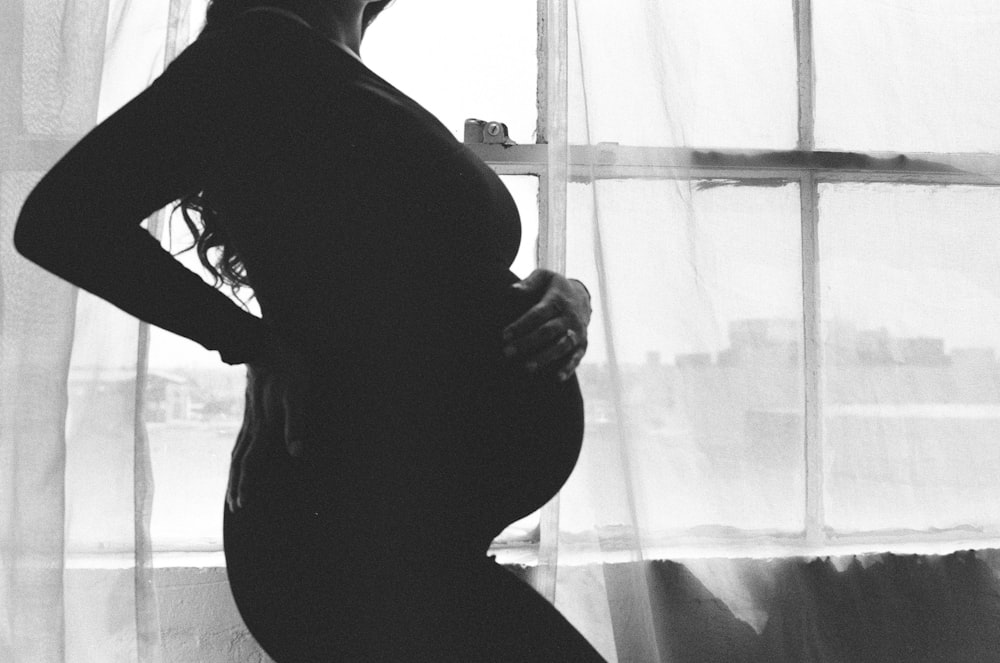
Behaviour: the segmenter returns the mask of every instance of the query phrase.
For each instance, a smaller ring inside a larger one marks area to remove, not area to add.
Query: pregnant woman
[[[506,525],[540,507],[558,491],[576,463],[582,437],[582,403],[574,371],[585,349],[590,298],[581,284],[542,270],[521,282],[508,270],[519,244],[520,226],[515,204],[498,178],[429,113],[365,67],[357,55],[365,28],[388,3],[365,0],[214,0],[203,33],[153,85],[90,133],[49,172],[28,198],[15,229],[15,246],[29,259],[138,317],[218,351],[226,363],[248,365],[247,407],[233,456],[224,527],[227,566],[233,595],[250,632],[278,663],[308,661],[523,661],[584,663],[602,658],[554,608],[486,555],[490,542]],[[178,199],[195,234],[199,256],[221,284],[253,287],[263,318],[253,317],[176,261],[138,224],[154,211]]]

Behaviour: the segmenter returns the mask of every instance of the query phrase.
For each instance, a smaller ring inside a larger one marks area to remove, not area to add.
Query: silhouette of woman
[[[556,493],[576,463],[582,438],[582,402],[574,371],[584,352],[591,305],[583,285],[543,270],[520,282],[508,269],[519,245],[520,225],[515,205],[498,177],[426,111],[364,66],[357,55],[365,28],[389,2],[366,0],[216,0],[209,5],[205,30],[150,87],[87,135],[37,185],[23,207],[14,235],[17,250],[37,264],[153,324],[218,350],[224,362],[249,366],[245,418],[233,455],[224,525],[227,566],[233,594],[247,627],[276,661],[332,661],[601,661],[601,657],[552,606],[486,555],[491,540],[509,523],[536,510]],[[177,262],[138,224],[153,211],[180,199],[202,262],[222,285],[253,287],[263,318],[252,316]]]

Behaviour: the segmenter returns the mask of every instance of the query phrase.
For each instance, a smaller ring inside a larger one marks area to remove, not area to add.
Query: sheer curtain
[[[189,1],[135,3],[124,0],[6,0],[0,5],[3,65],[0,182],[0,219],[4,239],[0,246],[0,465],[2,492],[0,503],[0,659],[17,662],[158,660],[159,633],[150,564],[148,529],[152,492],[152,478],[141,410],[146,332],[133,318],[39,270],[16,254],[9,239],[24,197],[49,166],[93,125],[147,85],[191,34]]]
[[[552,152],[567,173],[567,271],[593,285],[596,303],[590,351],[580,371],[587,402],[587,438],[581,463],[560,496],[557,602],[609,659],[636,661],[735,660],[923,660],[931,649],[953,661],[997,637],[940,625],[985,618],[996,606],[960,618],[944,604],[962,582],[976,594],[991,590],[998,572],[989,552],[957,560],[952,550],[994,548],[1000,528],[1000,372],[995,355],[1000,339],[1000,187],[1000,70],[995,66],[1000,12],[995,3],[976,1],[709,0],[705,2],[566,0],[568,83],[566,156]],[[970,577],[951,575],[967,562]],[[889,553],[943,553],[903,558]],[[909,654],[892,647],[912,642]]]
[[[549,137],[546,261],[586,281],[595,297],[590,352],[579,373],[587,399],[587,439],[577,472],[543,518],[536,583],[612,662],[910,660],[933,649],[941,660],[983,660],[1000,649],[997,614],[1000,468],[999,270],[1000,74],[995,66],[1000,12],[990,0],[756,0],[548,0]],[[94,123],[145,86],[198,29],[203,1],[5,0],[0,6],[0,105],[0,570],[0,659],[14,662],[205,660],[167,642],[150,561],[151,470],[142,412],[147,333],[136,321],[46,275],[17,256],[8,240],[23,198],[47,167]],[[259,654],[236,631],[218,660],[250,660]],[[210,635],[196,623],[190,641]]]

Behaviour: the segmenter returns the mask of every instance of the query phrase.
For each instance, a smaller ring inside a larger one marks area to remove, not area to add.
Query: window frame
[[[595,145],[568,145],[566,138],[568,31],[569,0],[536,0],[538,21],[538,115],[536,143],[510,146],[475,144],[468,147],[501,175],[526,175],[539,177],[539,265],[560,271],[565,270],[566,184],[568,180],[667,178],[730,181],[750,186],[778,182],[799,184],[801,209],[805,418],[803,434],[806,493],[806,519],[802,541],[770,540],[788,555],[845,545],[871,550],[940,541],[996,543],[992,537],[967,531],[924,533],[834,535],[825,525],[823,498],[822,362],[819,273],[818,218],[819,186],[826,183],[904,183],[908,184],[998,186],[999,181],[985,174],[1000,174],[1000,155],[964,153],[899,153],[815,151],[815,79],[811,0],[793,0],[793,26],[797,51],[798,137],[796,150],[701,150],[693,148],[657,148],[603,143]],[[0,147],[7,170],[45,170],[75,143],[76,137],[25,135],[20,116],[0,116]],[[538,567],[554,567],[559,512],[558,496],[542,510],[538,546]],[[16,99],[20,98],[20,43],[12,42],[0,51],[11,73],[1,87]],[[168,45],[175,45],[187,2],[169,0]],[[141,324],[137,404],[142,402],[141,388],[145,381],[149,325]],[[725,541],[703,542],[715,551],[755,544],[750,533]],[[2,12],[16,25],[23,21],[16,2]],[[159,236],[166,217],[161,213],[149,221],[150,232]],[[520,543],[494,548],[514,554],[529,544]]]
[[[507,146],[478,144],[468,146],[500,174],[539,176],[539,265],[562,272],[565,267],[566,181],[643,178],[725,181],[743,185],[798,184],[800,196],[803,328],[805,515],[803,534],[792,537],[761,537],[756,533],[735,534],[726,540],[685,541],[683,545],[689,555],[693,546],[720,553],[727,549],[776,548],[784,554],[815,553],[829,548],[867,550],[899,549],[933,543],[961,542],[996,547],[996,536],[962,529],[914,533],[873,533],[836,534],[826,526],[824,512],[823,403],[821,393],[823,366],[818,228],[819,218],[819,186],[834,183],[1000,186],[1000,157],[995,154],[948,152],[874,152],[815,150],[815,77],[812,0],[793,0],[793,21],[796,49],[798,136],[795,150],[745,150],[649,147],[602,143],[594,145],[568,145],[566,135],[567,100],[568,16],[569,0],[537,0],[539,21],[538,139],[536,144]],[[558,496],[542,510],[538,556],[540,568],[554,564],[558,522]],[[671,541],[658,541],[656,548],[667,554],[681,548]],[[634,531],[620,542],[624,550],[635,537]]]

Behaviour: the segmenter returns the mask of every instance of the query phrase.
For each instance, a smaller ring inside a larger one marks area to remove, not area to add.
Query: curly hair
[[[193,243],[181,252],[196,249],[199,260],[214,278],[215,287],[229,286],[236,295],[241,288],[250,286],[242,259],[231,245],[226,227],[227,219],[212,203],[210,191],[203,190],[182,197],[176,205],[181,211],[183,219],[193,238]],[[242,12],[258,6],[288,7],[301,6],[304,0],[209,0],[203,33],[217,29]],[[366,30],[373,20],[394,0],[382,0],[366,5],[363,17],[363,26]],[[305,0],[305,2],[321,2],[324,0]]]

